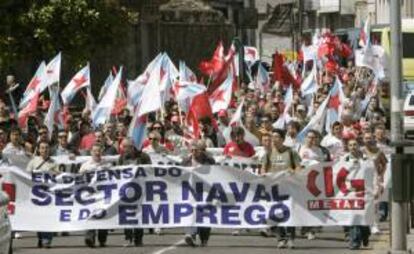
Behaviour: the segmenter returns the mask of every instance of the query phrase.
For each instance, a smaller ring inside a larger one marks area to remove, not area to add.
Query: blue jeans
[[[190,227],[185,229],[186,234],[191,235],[194,239],[197,234],[198,234],[201,242],[206,242],[208,241],[210,236],[211,228],[205,227]]]
[[[368,244],[368,240],[370,235],[370,230],[369,226],[350,226],[349,229],[349,235],[350,243],[350,247],[353,248],[357,249],[361,247],[361,244],[366,245]]]
[[[296,228],[294,227],[277,227],[279,234],[279,239],[282,240],[294,240],[296,235]]]
[[[382,222],[386,221],[388,217],[389,208],[388,203],[389,202],[383,201],[381,202],[379,202],[378,207],[378,211],[380,216],[379,221]]]
[[[53,237],[53,233],[51,232],[38,232],[37,235],[40,242],[44,245],[50,245],[52,241]]]

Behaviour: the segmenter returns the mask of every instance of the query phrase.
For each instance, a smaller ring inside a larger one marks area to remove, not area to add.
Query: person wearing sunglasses
[[[160,133],[154,130],[148,134],[148,139],[147,139],[149,143],[143,150],[144,152],[149,153],[155,153],[164,154],[168,153],[168,151],[161,143],[161,137]]]
[[[165,134],[166,134],[164,126],[160,121],[155,121],[149,129],[150,133],[154,131],[159,134],[159,136],[158,141],[161,146],[169,152],[173,152],[174,151],[174,147],[172,143],[167,139],[166,140]],[[144,141],[142,147],[145,149],[152,144],[151,140],[148,138],[145,140]]]
[[[76,150],[71,147],[70,146],[68,142],[68,135],[67,131],[63,130],[60,130],[58,133],[58,139],[57,144],[54,150],[54,153],[52,153],[56,156],[63,155],[69,156],[73,159],[75,155],[78,154]]]

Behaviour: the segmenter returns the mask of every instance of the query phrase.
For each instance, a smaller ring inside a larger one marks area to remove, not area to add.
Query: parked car
[[[7,208],[9,199],[7,195],[2,191],[0,191],[0,254],[7,254],[7,253],[11,254],[12,252],[12,237],[11,226],[10,221],[8,215],[8,210]]]

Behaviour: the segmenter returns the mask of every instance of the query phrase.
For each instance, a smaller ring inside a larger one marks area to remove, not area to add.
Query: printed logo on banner
[[[349,171],[344,167],[340,168],[337,174],[334,175],[332,167],[326,167],[322,169],[323,175],[317,170],[309,170],[307,181],[307,190],[315,197],[323,197],[319,199],[308,200],[308,210],[365,210],[365,183],[364,179],[354,179],[348,180]],[[324,188],[321,190],[316,183],[323,177]],[[339,192],[335,193],[335,185],[337,188]],[[348,188],[347,182],[350,183]]]

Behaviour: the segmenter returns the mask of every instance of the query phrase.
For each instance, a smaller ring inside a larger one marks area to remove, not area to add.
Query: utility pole
[[[395,147],[396,156],[404,154],[403,137],[403,127],[402,114],[403,110],[402,91],[403,86],[402,81],[402,57],[401,10],[401,0],[391,0],[390,3],[390,21],[391,43],[391,80],[390,84],[391,98],[391,141]],[[393,197],[392,204],[392,240],[391,238],[392,253],[400,253],[407,250],[406,233],[407,222],[406,217],[407,213],[406,208],[406,203],[402,201],[395,201]],[[392,167],[393,171],[402,171],[402,164],[392,160]]]

